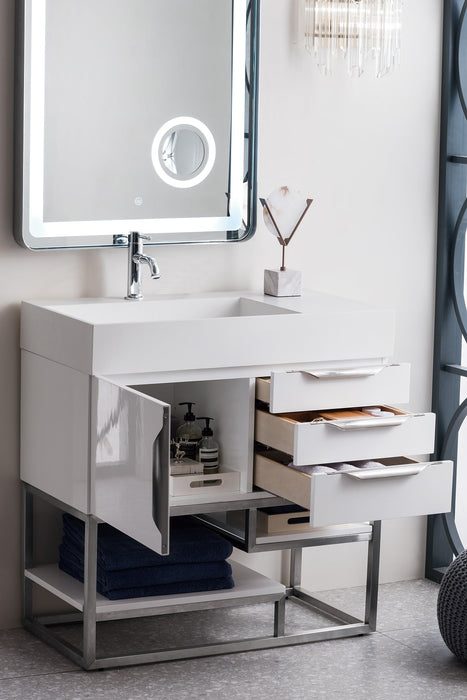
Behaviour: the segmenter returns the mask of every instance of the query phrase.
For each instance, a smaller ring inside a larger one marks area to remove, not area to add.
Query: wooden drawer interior
[[[365,407],[355,407],[355,408],[324,410],[290,412],[274,414],[274,416],[282,420],[295,424],[299,424],[317,422],[343,420],[368,419],[375,417],[370,413],[365,411]],[[382,419],[391,413],[395,416],[399,416],[410,415],[407,411],[390,406],[382,405],[375,405],[370,408],[380,409]],[[257,409],[269,414],[268,406],[258,401],[257,405]]]

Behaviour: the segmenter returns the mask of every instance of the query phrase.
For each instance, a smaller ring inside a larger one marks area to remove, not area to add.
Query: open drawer
[[[343,473],[309,475],[288,467],[286,455],[271,450],[255,454],[254,484],[266,490],[310,510],[310,524],[316,527],[371,520],[378,520],[445,512],[450,511],[453,468],[452,462],[448,461],[423,463],[403,457],[377,460],[383,465],[379,468]]]
[[[268,404],[271,413],[363,406],[378,403],[389,403],[403,404],[409,401],[410,365],[406,364],[382,364],[378,365],[346,368],[312,368],[308,370],[271,372],[271,377],[258,378],[256,382],[256,398]]]
[[[408,413],[399,409],[383,406],[382,410],[388,411],[394,415],[376,417],[366,414],[360,408],[349,411],[311,412],[303,412],[280,414],[272,414],[262,407],[256,409],[255,440],[263,444],[292,455],[295,465],[319,464],[344,461],[372,459],[377,455],[392,457],[402,454],[415,455],[432,453],[434,444],[435,415],[430,413]]]

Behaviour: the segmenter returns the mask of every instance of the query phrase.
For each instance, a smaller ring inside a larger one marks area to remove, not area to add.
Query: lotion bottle
[[[218,457],[219,447],[213,436],[213,432],[210,426],[210,421],[215,419],[208,417],[201,417],[198,419],[206,421],[206,425],[202,432],[202,437],[199,446],[199,460],[203,465],[203,474],[210,474],[217,473],[219,469]]]

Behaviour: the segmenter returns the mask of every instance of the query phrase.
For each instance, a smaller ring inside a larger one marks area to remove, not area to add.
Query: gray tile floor
[[[0,699],[75,700],[104,698],[113,700],[213,698],[271,699],[276,698],[343,700],[391,700],[439,698],[467,699],[467,665],[457,660],[446,647],[439,633],[436,618],[437,584],[424,580],[382,585],[380,589],[378,631],[371,635],[261,651],[92,672],[83,671],[22,629],[0,632]],[[144,646],[175,640],[183,629],[183,644],[195,643],[198,639],[219,640],[231,636],[246,636],[245,626],[250,626],[251,636],[271,633],[271,608],[265,605],[164,617],[151,620],[109,622],[98,639],[109,651],[142,638]],[[321,597],[353,614],[361,615],[363,605],[363,589],[356,588],[331,592]],[[329,624],[294,604],[288,618],[296,630]],[[74,627],[62,630],[71,640],[78,632]]]

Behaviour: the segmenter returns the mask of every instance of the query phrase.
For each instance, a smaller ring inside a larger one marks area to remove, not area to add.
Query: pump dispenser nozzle
[[[181,406],[185,405],[189,408],[188,409],[184,416],[184,420],[187,421],[194,421],[197,419],[196,418],[191,409],[192,409],[192,405],[195,405],[195,402],[182,402],[178,404]]]
[[[208,417],[198,417],[198,420],[206,420],[206,425],[204,429],[203,427],[202,434],[204,436],[213,436],[213,432],[211,428],[210,427],[210,421],[215,419],[214,418]]]

